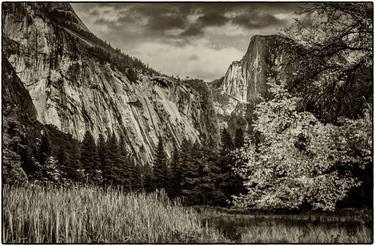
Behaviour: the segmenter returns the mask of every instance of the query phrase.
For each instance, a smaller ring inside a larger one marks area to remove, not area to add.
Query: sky
[[[151,67],[165,74],[177,76],[195,78],[211,81],[224,76],[229,66],[233,61],[240,60],[246,52],[251,36],[258,34],[265,35],[278,33],[292,22],[299,7],[294,3],[200,3],[110,3],[101,2],[97,3],[71,3],[77,14],[90,30],[100,38],[107,41],[114,47],[122,49],[125,53],[136,57],[140,59]]]

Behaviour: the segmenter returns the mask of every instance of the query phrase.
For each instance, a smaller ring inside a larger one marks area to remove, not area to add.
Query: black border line
[[[175,1],[177,0],[169,1],[163,1],[157,0],[159,1],[1,1],[1,31],[3,35],[2,11],[4,3],[134,3],[167,4],[181,4],[186,3],[209,4],[242,4],[265,3],[269,4],[276,3],[297,3],[295,4],[313,3],[372,3],[373,13],[374,13],[374,1],[335,1],[331,0],[327,1],[271,1],[247,1],[249,0],[241,1],[208,1],[210,0],[202,1],[203,0],[195,1],[189,0]],[[157,243],[55,243],[51,244],[45,243],[3,243],[3,227],[1,230],[1,244],[8,245],[108,245],[112,244],[115,245],[162,245]],[[251,245],[248,243],[163,243],[169,245],[183,244],[192,245],[209,245],[213,244],[226,245]],[[320,243],[302,243],[304,244],[296,243],[253,243],[256,245],[317,245]],[[358,244],[356,245],[369,245],[374,243],[374,197],[373,195],[372,204],[372,235],[371,242]],[[372,133],[374,133],[374,82],[372,85],[373,98],[372,107]],[[3,213],[3,182],[1,181],[1,207]],[[354,245],[349,243],[325,243],[321,245]],[[1,114],[1,139],[3,144],[3,114]],[[374,53],[374,14],[372,19],[373,32],[372,41],[373,51]],[[1,180],[3,179],[3,159],[1,161]],[[373,60],[372,68],[373,70],[373,83],[374,81],[374,54],[372,54]],[[3,72],[1,66],[1,84],[3,89]],[[372,142],[372,155],[374,158],[374,136]],[[373,168],[373,193],[374,196],[374,166]],[[3,216],[1,216],[1,225],[3,225]],[[1,153],[3,158],[3,147]],[[1,49],[3,49],[2,44],[1,40]],[[1,108],[2,110],[2,103]]]

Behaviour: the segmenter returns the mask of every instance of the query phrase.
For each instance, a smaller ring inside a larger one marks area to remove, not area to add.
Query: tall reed
[[[200,221],[197,213],[193,210],[182,206],[177,202],[170,201],[164,193],[156,192],[148,195],[140,193],[133,193],[127,194],[119,190],[111,188],[81,187],[66,188],[40,187],[13,187],[3,186],[3,242],[8,243],[155,243],[180,242],[184,243],[193,242],[223,242],[223,238],[215,231],[204,226]]]

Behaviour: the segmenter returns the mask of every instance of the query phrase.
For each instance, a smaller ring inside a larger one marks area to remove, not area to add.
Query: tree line
[[[210,148],[198,143],[193,143],[185,139],[179,147],[175,145],[170,159],[167,155],[164,146],[163,138],[159,137],[158,144],[155,150],[155,156],[152,165],[141,165],[136,162],[128,150],[124,137],[117,138],[113,132],[106,140],[101,133],[96,143],[91,133],[87,130],[81,143],[68,142],[70,144],[62,143],[54,147],[50,140],[50,133],[43,131],[39,142],[35,151],[29,155],[29,160],[25,160],[27,167],[23,166],[30,180],[43,183],[52,183],[64,185],[68,185],[73,183],[78,184],[108,185],[120,187],[125,191],[140,191],[149,192],[164,189],[171,199],[180,199],[185,205],[212,205],[227,206],[231,204],[232,196],[246,193],[243,183],[243,179],[238,175],[234,173],[234,166],[238,161],[232,151],[244,146],[244,137],[243,130],[240,128],[236,130],[234,140],[227,129],[223,129],[221,136],[221,149]]]
[[[123,137],[117,138],[113,132],[106,140],[102,134],[99,135],[98,142],[96,143],[91,133],[87,130],[81,143],[70,142],[70,146],[60,143],[58,147],[54,147],[54,152],[48,132],[43,132],[33,161],[29,167],[33,166],[29,172],[29,177],[33,180],[56,183],[67,184],[72,183],[121,186],[124,190],[137,191],[143,189],[143,182],[142,177],[143,167],[135,162],[127,150],[125,142]]]
[[[241,193],[245,193],[242,178],[234,173],[233,167],[236,162],[231,152],[236,148],[242,148],[244,141],[243,132],[240,128],[236,130],[235,142],[229,133],[225,128],[222,132],[221,137],[222,142],[221,149],[218,151],[205,145],[202,145],[184,140],[179,148],[175,147],[169,165],[164,153],[162,140],[160,138],[153,166],[153,178],[156,189],[165,189],[170,198],[180,198],[184,205],[212,205],[227,206],[231,204],[232,199],[232,195],[238,195]]]

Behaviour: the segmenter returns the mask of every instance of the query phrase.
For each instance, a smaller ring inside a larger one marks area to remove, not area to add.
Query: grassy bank
[[[153,193],[149,195],[141,194],[126,194],[114,189],[100,189],[92,187],[60,188],[43,188],[39,187],[17,188],[3,187],[3,243],[140,243],[144,242],[153,243],[180,242],[184,243],[205,242],[221,242],[226,241],[217,232],[204,226],[199,219],[197,212],[191,209],[182,207],[180,204],[172,202],[162,193]]]

